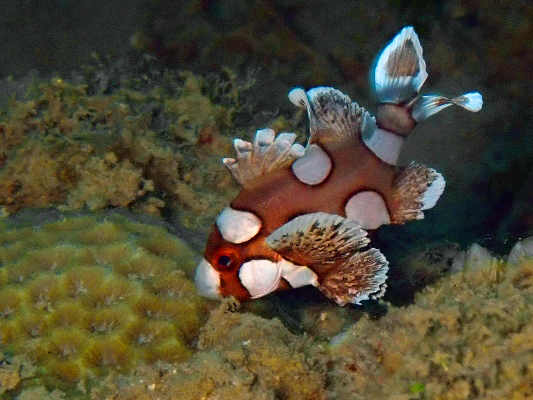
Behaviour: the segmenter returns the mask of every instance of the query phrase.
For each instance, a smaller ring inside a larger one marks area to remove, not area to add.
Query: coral
[[[138,212],[160,215],[162,209],[182,210],[180,217],[191,226],[208,217],[224,204],[233,185],[216,156],[228,152],[231,142],[228,131],[233,125],[233,121],[245,107],[240,98],[246,84],[240,84],[228,70],[215,77],[201,78],[190,73],[165,70],[148,57],[135,66],[119,67],[106,65],[88,66],[85,74],[77,77],[78,84],[69,83],[59,78],[46,82],[29,82],[24,95],[14,96],[0,112],[0,168],[0,204],[5,212],[13,212],[24,208],[58,206],[65,210],[78,210],[85,207],[93,211],[108,207],[129,207]],[[101,89],[119,74],[120,85],[108,90]]]
[[[239,306],[229,298],[212,312],[200,331],[193,357],[177,365],[160,363],[154,365],[140,364],[127,376],[98,383],[92,392],[95,398],[113,397],[122,400],[144,398],[174,399],[229,398],[237,400],[282,398],[287,399],[392,399],[397,400],[420,399],[512,398],[521,399],[530,398],[533,386],[533,324],[533,261],[529,258],[521,258],[515,266],[489,257],[483,265],[478,258],[467,257],[463,268],[454,274],[445,276],[416,295],[414,304],[404,307],[388,306],[388,313],[380,318],[326,304],[306,308],[303,323],[306,335],[291,334],[277,319],[265,319],[247,312],[237,312]],[[169,337],[165,323],[154,321],[150,324],[130,326],[129,341],[141,342],[160,337],[159,348],[151,354],[172,354],[172,342],[176,338]],[[414,258],[420,266],[424,257]]]
[[[110,206],[126,207],[138,197],[146,193],[143,188],[146,184],[142,178],[142,170],[133,166],[128,160],[123,160],[120,164],[115,154],[111,152],[106,154],[103,158],[97,157],[91,157],[85,164],[83,170],[80,171],[80,176],[77,187],[68,194],[67,201],[69,208],[74,209],[81,209],[84,205],[91,210],[97,210]]]
[[[111,371],[126,373],[134,364],[144,361],[151,364],[157,361],[179,362],[187,359],[191,353],[190,341],[197,335],[205,308],[204,301],[198,296],[188,273],[194,269],[193,253],[182,243],[168,234],[164,228],[132,221],[120,216],[111,214],[104,220],[94,217],[67,217],[60,221],[44,223],[39,227],[29,231],[25,228],[19,228],[26,234],[22,237],[13,222],[5,221],[0,224],[2,243],[0,250],[1,271],[7,276],[0,286],[0,342],[4,352],[12,354],[26,354],[39,369],[35,376],[45,382],[49,379],[55,379],[64,384],[90,381],[94,377],[105,375]],[[158,238],[162,240],[161,246],[156,243]]]
[[[7,391],[12,390],[17,387],[21,379],[19,374],[20,364],[10,364],[0,370],[0,394],[4,394]],[[2,357],[3,363],[5,361]]]
[[[305,338],[290,333],[278,319],[267,320],[251,314],[235,312],[230,300],[223,303],[212,312],[198,339],[198,350],[191,360],[175,366],[161,366],[156,376],[155,371],[144,366],[139,366],[134,374],[128,377],[128,384],[123,386],[119,393],[113,386],[109,387],[102,386],[93,393],[96,397],[103,398],[114,392],[119,400],[143,398],[178,399],[190,399],[213,398],[242,400],[282,398],[286,399],[315,400],[326,399],[325,383],[324,378],[308,361],[302,350],[305,346]],[[148,385],[144,382],[155,382]]]
[[[533,385],[532,365],[533,343],[533,279],[533,262],[525,260],[515,267],[501,262],[496,262],[489,258],[483,267],[475,260],[462,271],[441,280],[417,295],[414,304],[405,308],[390,308],[389,313],[377,322],[365,317],[332,341],[331,360],[333,367],[328,373],[338,398],[357,398],[374,399],[387,398],[404,399],[413,398],[413,391],[418,393],[417,398],[446,399],[473,398],[530,398]],[[356,389],[358,397],[348,392]]]

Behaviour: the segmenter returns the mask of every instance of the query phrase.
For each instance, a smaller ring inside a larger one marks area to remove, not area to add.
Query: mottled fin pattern
[[[380,297],[384,292],[388,263],[383,255],[376,249],[372,249],[362,252],[358,250],[368,244],[367,232],[360,228],[355,222],[337,215],[318,212],[296,217],[272,233],[266,240],[267,244],[286,259],[301,265],[306,265],[319,275],[319,289],[332,299],[341,305],[351,302],[358,304],[361,300]]]
[[[329,271],[321,281],[319,288],[326,296],[335,301],[340,305],[344,305],[348,303],[359,304],[362,300],[375,299],[382,297],[385,293],[388,268],[388,262],[379,250],[373,248],[364,252],[358,252],[341,264]]]
[[[477,92],[471,92],[452,99],[449,99],[445,97],[432,95],[422,96],[417,99],[412,109],[412,117],[418,122],[419,122],[444,109],[452,105],[456,105],[466,109],[466,110],[474,112],[481,110],[483,103],[481,94]]]
[[[416,96],[427,77],[426,66],[422,53],[422,49],[417,35],[412,27],[405,27],[380,54],[374,72],[374,85],[379,103],[391,103],[398,104],[411,99]]]
[[[300,88],[292,89],[289,94],[289,98],[292,103],[298,106],[306,108],[310,122],[310,135],[309,144],[327,141],[343,141],[355,138],[366,128],[371,130],[375,125],[375,119],[361,107],[351,101],[349,97],[338,90],[330,87],[318,87],[309,90],[306,92]]]
[[[393,201],[393,208],[391,214],[391,223],[396,224],[401,224],[407,221],[424,218],[423,210],[431,209],[435,205],[445,188],[445,181],[442,175],[433,169],[414,162],[412,162],[409,166],[400,168],[394,183],[395,191]]]
[[[266,242],[272,249],[281,254],[284,258],[302,265],[306,265],[310,267],[318,266],[320,270],[327,269],[328,265],[336,264],[349,257],[355,252],[369,243],[367,232],[361,229],[359,225],[352,221],[337,215],[319,212],[302,215],[293,219],[279,228],[266,238]],[[302,258],[306,259],[302,263]]]
[[[238,139],[233,140],[237,158],[224,158],[223,162],[238,182],[244,185],[248,182],[260,176],[276,169],[284,167],[291,164],[294,160],[304,155],[305,151],[302,145],[293,143],[296,137],[295,133],[280,133],[276,138],[275,133],[272,129],[257,130],[254,142],[252,143]]]

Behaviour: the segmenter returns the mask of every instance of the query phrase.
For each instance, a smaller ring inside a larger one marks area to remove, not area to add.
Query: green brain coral
[[[38,368],[40,376],[58,378],[62,381],[76,382],[115,371],[125,372],[141,360],[150,363],[157,361],[177,362],[187,359],[191,353],[188,343],[196,336],[205,308],[189,277],[194,267],[193,252],[161,227],[133,222],[117,215],[102,220],[92,217],[75,217],[43,224],[39,229],[31,227],[15,229],[0,223],[0,345],[6,354],[27,354]]]

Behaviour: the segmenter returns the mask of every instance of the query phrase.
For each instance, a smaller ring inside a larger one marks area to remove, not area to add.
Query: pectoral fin
[[[354,222],[337,215],[318,212],[303,215],[293,219],[272,233],[266,240],[267,244],[286,259],[298,265],[305,265],[316,273],[318,277],[318,287],[327,296],[341,305],[348,303],[360,304],[361,300],[380,297],[384,294],[386,275],[388,268],[388,262],[378,249],[359,251],[369,243],[367,232]]]

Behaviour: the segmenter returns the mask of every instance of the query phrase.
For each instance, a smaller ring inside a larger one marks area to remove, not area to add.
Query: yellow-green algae
[[[345,331],[331,338],[292,334],[276,319],[268,320],[249,313],[236,314],[230,311],[226,302],[212,313],[200,333],[197,352],[190,360],[178,365],[158,369],[142,364],[127,379],[102,382],[94,392],[96,398],[113,397],[120,400],[139,399],[227,399],[238,400],[279,398],[286,399],[329,399],[334,400],[383,399],[403,400],[418,399],[530,399],[533,393],[533,261],[529,258],[516,267],[494,262],[446,277],[417,295],[414,304],[407,307],[389,306],[389,312],[378,320],[366,317],[350,323]],[[327,304],[322,311],[317,306],[315,313],[316,323],[329,321],[326,314],[336,312]]]
[[[107,207],[128,207],[137,212],[159,215],[163,208],[180,210],[181,223],[189,226],[199,219],[208,221],[234,194],[236,187],[220,162],[220,156],[230,154],[232,136],[244,136],[233,131],[233,119],[246,107],[240,97],[247,83],[240,84],[230,71],[226,70],[217,77],[202,78],[191,73],[165,70],[147,58],[138,66],[126,71],[103,66],[87,68],[86,76],[75,85],[57,77],[45,83],[37,80],[27,85],[19,83],[26,93],[11,96],[0,110],[0,203],[8,213],[27,208],[59,206],[66,210],[78,210],[84,207],[94,211]]]
[[[279,399],[312,400],[325,399],[325,376],[310,364],[303,350],[306,346],[306,338],[290,333],[277,318],[268,320],[249,313],[239,313],[232,309],[231,301],[227,301],[211,312],[208,322],[202,327],[198,342],[198,351],[189,361],[157,371],[147,366],[140,366],[133,375],[121,383],[120,392],[115,383],[100,384],[100,389],[95,388],[94,393],[95,398],[107,398],[111,396],[118,399],[181,399],[185,400],[204,399],[261,400]]]
[[[388,314],[377,322],[365,317],[338,338],[328,357],[335,366],[328,374],[339,399],[410,399],[414,398],[441,399],[527,399],[533,397],[533,260],[523,259],[517,268],[494,260],[476,268],[467,267],[466,271],[446,277],[417,295],[414,304],[404,308],[390,307]]]
[[[198,296],[190,277],[195,265],[193,252],[179,240],[171,236],[164,228],[132,221],[117,215],[111,215],[105,219],[93,217],[71,217],[55,222],[46,223],[39,227],[12,228],[0,222],[0,346],[4,353],[12,357],[25,354],[38,369],[35,376],[48,384],[61,386],[63,382],[87,382],[93,377],[105,375],[112,370],[124,373],[140,362],[153,363],[157,361],[177,362],[185,360],[191,356],[190,341],[196,337],[205,309],[203,300]]]

